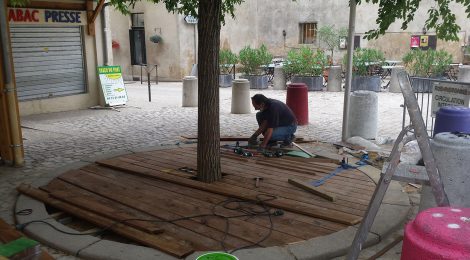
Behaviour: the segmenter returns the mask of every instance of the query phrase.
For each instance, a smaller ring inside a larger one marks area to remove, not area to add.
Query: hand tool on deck
[[[255,180],[255,187],[258,188],[259,186],[259,181],[264,179],[262,178],[264,177],[254,177],[253,180]]]

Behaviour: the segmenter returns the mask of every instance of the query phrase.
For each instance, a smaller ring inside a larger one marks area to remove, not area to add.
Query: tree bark
[[[220,148],[219,95],[219,80],[218,76],[219,72],[218,64],[220,43],[220,31],[221,25],[220,21],[222,0],[199,0],[198,39],[198,135],[197,158],[197,167],[198,171],[197,176],[199,180],[210,183],[221,179]]]

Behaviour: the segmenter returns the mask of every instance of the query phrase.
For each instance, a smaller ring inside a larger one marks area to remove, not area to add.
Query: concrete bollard
[[[198,82],[197,77],[193,76],[187,76],[183,78],[183,89],[182,106],[185,107],[197,107],[198,105]]]
[[[401,93],[401,89],[399,85],[398,78],[397,76],[399,72],[404,71],[404,66],[395,66],[395,67],[391,69],[391,77],[389,85],[389,92],[392,93]]]
[[[251,107],[250,86],[250,82],[246,79],[236,79],[233,81],[232,94],[231,113],[234,114],[247,114],[251,113]]]
[[[371,91],[358,90],[352,93],[350,97],[349,119],[348,128],[348,137],[359,136],[365,139],[375,139],[377,135],[378,115],[378,97],[376,93]]]
[[[461,65],[463,66],[459,66],[458,81],[463,82],[470,82],[470,65]]]
[[[330,66],[328,74],[327,91],[332,92],[341,92],[342,90],[342,75],[341,77],[342,71],[341,66]]]
[[[273,85],[273,89],[276,90],[286,90],[286,76],[283,67],[276,67],[274,68]]]
[[[450,203],[450,205],[458,207],[470,207],[470,173],[468,169],[470,169],[470,134],[455,134],[447,132],[436,134],[436,136],[431,141],[431,148],[438,167],[442,182]],[[423,188],[420,205],[420,211],[436,206],[434,196],[432,195],[430,186],[423,186]]]

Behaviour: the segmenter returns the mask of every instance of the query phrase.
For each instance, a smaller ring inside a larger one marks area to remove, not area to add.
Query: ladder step
[[[393,176],[392,175],[392,180],[400,181],[405,182],[424,185],[430,185],[429,179],[426,170],[427,169],[423,166],[400,163],[397,167],[397,168]],[[382,173],[383,175],[389,163],[385,163],[383,167]]]

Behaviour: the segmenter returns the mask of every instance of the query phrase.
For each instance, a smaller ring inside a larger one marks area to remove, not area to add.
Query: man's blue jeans
[[[284,141],[287,143],[288,143],[292,142],[293,136],[296,131],[297,127],[297,125],[289,125],[291,126],[286,126],[278,127],[274,128],[273,131],[270,141]]]
[[[287,143],[288,143],[292,142],[293,136],[296,131],[298,125],[295,124],[287,126],[282,126],[274,128],[273,131],[270,141],[274,141],[272,142],[279,141],[283,141]],[[260,113],[259,111],[256,115],[256,118],[259,126],[263,122],[260,122],[259,113]]]

